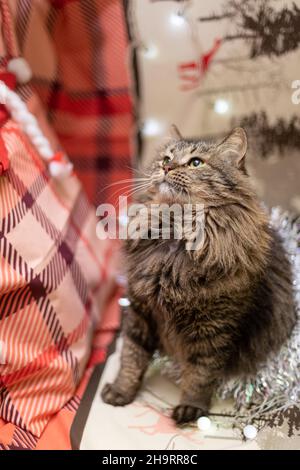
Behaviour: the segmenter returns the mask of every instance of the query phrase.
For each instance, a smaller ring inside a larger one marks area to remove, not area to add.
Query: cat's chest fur
[[[163,350],[169,354],[174,355],[183,350],[192,330],[200,332],[201,312],[206,312],[205,300],[201,296],[199,288],[201,277],[199,273],[199,267],[191,261],[188,253],[180,247],[177,241],[169,241],[163,244],[158,243],[155,248],[155,252],[146,249],[139,254],[135,253],[134,260],[129,261],[129,296],[134,308],[145,315],[151,316],[157,326],[157,332],[160,338],[160,344]]]
[[[136,301],[146,305],[150,302],[149,308],[167,306],[169,301],[173,303],[182,303],[189,299],[188,294],[191,279],[196,273],[196,267],[192,267],[190,262],[187,258],[187,253],[179,249],[178,241],[169,241],[164,243],[157,243],[153,242],[153,248],[135,254],[134,258],[129,264],[128,277],[130,292]]]
[[[226,352],[230,370],[251,370],[265,360],[269,351],[276,351],[289,334],[295,321],[290,266],[278,237],[272,231],[272,242],[265,264],[260,266],[255,258],[256,251],[250,251],[252,263],[243,263],[243,258],[237,261],[229,272],[222,269],[222,264],[205,263],[205,257],[200,259],[188,252],[182,245],[182,241],[162,240],[141,240],[127,243],[128,293],[132,310],[149,325],[149,336],[158,338],[159,344],[167,354],[176,356],[180,361],[185,361],[197,354],[207,357]],[[278,325],[284,326],[278,330]],[[239,357],[239,361],[232,360]]]

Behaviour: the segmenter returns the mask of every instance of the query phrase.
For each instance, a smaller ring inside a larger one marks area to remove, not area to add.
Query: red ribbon
[[[8,170],[9,164],[8,153],[5,144],[0,133],[0,176],[4,174]],[[14,74],[7,72],[0,72],[0,80],[4,82],[10,89],[14,90],[16,87],[16,78]],[[0,126],[3,126],[9,117],[9,112],[4,104],[0,104]]]
[[[9,168],[9,164],[8,153],[5,144],[1,135],[0,136],[0,176],[4,174],[8,169]]]
[[[61,163],[64,162],[65,159],[64,154],[62,151],[57,151],[50,160],[52,162],[57,162]]]
[[[0,73],[0,80],[4,82],[10,89],[14,90],[16,87],[16,78],[14,74],[4,71]],[[9,113],[5,105],[4,104],[0,104],[0,126],[1,126],[6,122],[9,117]]]
[[[221,45],[221,39],[217,38],[214,42],[212,48],[201,56],[198,61],[188,62],[179,64],[178,68],[179,74],[179,78],[184,82],[180,89],[185,90],[191,90],[199,86],[202,79],[208,71],[212,61],[213,60]]]

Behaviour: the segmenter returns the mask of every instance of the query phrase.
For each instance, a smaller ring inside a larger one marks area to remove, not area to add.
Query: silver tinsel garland
[[[279,208],[272,208],[271,213],[271,223],[281,236],[286,251],[290,259],[293,272],[293,281],[297,319],[297,323],[290,338],[277,354],[270,357],[255,376],[234,379],[221,384],[216,395],[224,399],[234,397],[234,411],[238,420],[249,422],[254,419],[262,419],[267,416],[295,405],[300,407],[300,218],[296,219],[286,212],[282,212]],[[180,370],[169,358],[163,358],[158,355],[154,361],[164,374],[178,383],[180,382]]]
[[[290,259],[293,272],[293,282],[297,320],[296,325],[290,338],[278,353],[270,357],[267,362],[254,377],[232,380],[221,385],[218,391],[218,395],[222,398],[234,397],[235,401],[235,406],[238,411],[249,416],[249,418],[260,418],[265,414],[277,412],[288,408],[294,405],[300,406],[300,219],[295,219],[288,212],[283,212],[278,208],[273,208],[271,212],[271,223],[281,236],[285,250]]]

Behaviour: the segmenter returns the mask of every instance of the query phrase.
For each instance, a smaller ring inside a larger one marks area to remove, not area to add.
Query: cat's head
[[[184,203],[195,202],[218,206],[228,203],[239,191],[246,184],[247,176],[245,168],[245,158],[247,147],[247,139],[245,131],[241,128],[235,128],[220,144],[208,144],[201,141],[184,139],[175,126],[172,126],[172,134],[170,138],[159,150],[150,172],[152,184],[161,198]]]

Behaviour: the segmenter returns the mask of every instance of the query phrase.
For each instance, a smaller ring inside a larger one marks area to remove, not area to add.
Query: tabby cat
[[[135,398],[148,365],[155,350],[160,350],[178,363],[182,372],[180,403],[173,409],[172,416],[178,425],[186,423],[208,413],[213,393],[220,379],[238,375],[253,374],[269,355],[277,351],[290,334],[296,320],[294,307],[290,265],[278,235],[270,226],[268,215],[251,186],[245,166],[247,139],[243,129],[237,128],[219,145],[183,139],[174,126],[173,137],[161,147],[151,169],[148,189],[139,195],[138,200],[147,205],[154,203],[204,204],[204,241],[199,249],[187,251],[184,239],[128,239],[125,246],[130,306],[124,320],[123,333],[124,338],[120,370],[114,383],[104,385],[101,398],[107,403],[118,406],[126,405]]]

